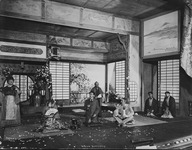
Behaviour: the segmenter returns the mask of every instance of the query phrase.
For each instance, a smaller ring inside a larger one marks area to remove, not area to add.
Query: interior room
[[[192,132],[191,128],[192,122],[192,69],[191,65],[192,49],[191,41],[192,37],[192,2],[188,0],[0,0],[0,131],[0,148],[6,149],[93,149],[192,149]]]

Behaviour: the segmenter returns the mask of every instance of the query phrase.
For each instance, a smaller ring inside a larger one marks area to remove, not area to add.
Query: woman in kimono
[[[21,93],[18,87],[14,85],[14,78],[12,76],[8,76],[6,80],[7,80],[7,86],[6,86],[0,89],[3,94],[3,102],[2,100],[3,107],[1,124],[2,126],[13,125],[19,125],[21,123],[20,114],[20,109],[19,105],[20,99],[19,94],[21,94]]]
[[[51,101],[48,101],[47,105],[44,110],[42,118],[42,123],[38,128],[33,131],[36,132],[41,132],[45,133],[48,132],[52,132],[56,130],[67,130],[68,126],[64,121],[64,124],[61,120],[58,110],[56,103],[57,102],[53,100],[49,100]]]

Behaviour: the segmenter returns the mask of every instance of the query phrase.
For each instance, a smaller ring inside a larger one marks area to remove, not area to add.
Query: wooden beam
[[[124,21],[126,19],[118,17],[116,17],[113,21],[113,14],[106,13],[89,9],[83,9],[80,7],[78,7],[61,3],[53,2],[49,1],[31,0],[29,5],[26,3],[30,0],[19,2],[22,0],[17,0],[18,2],[19,3],[12,3],[11,4],[12,0],[2,0],[2,6],[3,4],[2,9],[0,12],[0,16],[9,17],[26,20],[39,22],[43,23],[47,23],[70,27],[86,29],[105,32],[114,33],[118,33],[123,35],[132,34],[139,34],[139,30],[138,26],[139,22],[130,20]],[[119,22],[112,22],[115,20],[121,20],[125,23],[123,24],[118,24],[118,23]],[[42,5],[39,9],[37,2]],[[113,24],[117,24],[119,25],[118,26],[114,26]],[[18,11],[18,8],[22,10],[23,11]],[[38,9],[38,12],[35,12],[36,9]],[[133,28],[136,27],[138,28]]]
[[[46,35],[33,33],[21,32],[16,31],[4,30],[0,30],[0,40],[3,41],[23,43],[35,44],[40,45],[38,44],[42,45],[45,45],[46,43]]]
[[[34,62],[32,61],[42,62],[46,62],[47,60],[48,59],[44,59],[40,58],[42,59],[36,58],[27,58],[23,57],[9,56],[0,56],[0,60],[12,60],[25,61],[30,61]]]
[[[151,7],[156,7],[166,4],[167,2],[163,0],[133,0],[135,1],[129,0],[130,1],[131,1],[138,4],[139,5],[143,5]]]
[[[80,47],[70,46],[66,46],[62,45],[62,46],[54,44],[52,44],[52,46],[56,46],[61,48],[61,50],[74,51],[84,53],[108,53],[108,50],[106,49],[96,49],[84,47]]]
[[[64,26],[61,26],[53,24],[39,22],[26,20],[22,19],[17,19],[10,17],[4,17],[0,16],[0,29],[16,31],[20,32],[24,32],[40,34],[48,35],[61,36],[66,36],[72,38],[78,38],[90,40],[98,40],[102,41],[106,39],[104,38],[105,39],[99,38],[99,39],[97,38],[85,36],[82,34],[78,34],[77,36],[76,30],[77,32],[77,28],[72,28]],[[87,31],[95,32],[96,31],[90,30]],[[109,36],[111,35],[110,33]],[[14,27],[13,25],[14,23]],[[81,33],[81,30],[80,31]]]

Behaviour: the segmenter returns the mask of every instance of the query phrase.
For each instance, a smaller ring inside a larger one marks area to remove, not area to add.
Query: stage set
[[[192,70],[191,61],[192,47],[191,43],[192,19],[192,2],[187,0],[72,0],[0,0],[0,148],[5,149],[191,149],[192,145]]]

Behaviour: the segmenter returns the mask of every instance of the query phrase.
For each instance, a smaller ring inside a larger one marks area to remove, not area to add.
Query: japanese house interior
[[[152,90],[154,98],[158,100],[159,111],[164,99],[165,91],[169,91],[174,98],[176,103],[176,121],[168,121],[166,129],[162,131],[160,124],[154,126],[156,134],[153,135],[155,145],[159,148],[170,148],[170,146],[177,148],[184,148],[192,146],[189,141],[175,144],[165,145],[185,137],[192,138],[191,124],[192,108],[192,80],[181,66],[181,52],[183,33],[184,13],[190,2],[186,0],[0,0],[0,72],[7,68],[12,69],[15,84],[20,88],[21,92],[20,98],[22,102],[20,104],[20,111],[23,118],[42,112],[47,100],[53,98],[62,112],[69,109],[82,108],[85,100],[89,95],[90,88],[94,86],[95,81],[98,81],[104,93],[103,103],[107,106],[111,103],[109,96],[109,92],[115,92],[120,94],[124,97],[128,98],[135,112],[142,113],[144,110],[145,101],[148,96],[148,92]],[[35,102],[33,86],[37,73],[43,66],[47,66],[51,74],[51,91],[46,84],[40,92],[41,96],[39,103]],[[6,80],[2,73],[0,73],[0,87],[6,86]],[[70,146],[66,147],[56,142],[53,145],[57,148],[71,148]],[[105,145],[105,148],[111,148],[109,144],[96,142],[91,145]],[[3,100],[2,95],[0,92],[0,100]],[[182,120],[177,118],[188,118]],[[87,140],[87,144],[92,141]],[[80,146],[76,148],[83,148]]]

